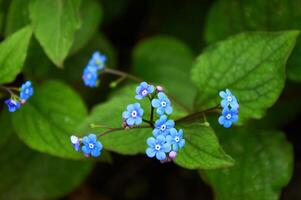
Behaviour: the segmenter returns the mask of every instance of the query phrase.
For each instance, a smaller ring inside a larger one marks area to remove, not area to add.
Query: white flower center
[[[132,117],[136,117],[137,115],[137,111],[133,110],[135,111],[132,111],[131,115]]]
[[[93,143],[89,143],[89,148],[92,149],[94,148],[94,144]]]
[[[161,147],[158,143],[156,146],[155,144],[155,148],[158,152],[161,148]]]
[[[230,96],[228,96],[227,99],[230,103],[232,101],[232,97]]]
[[[98,59],[97,58],[95,62],[97,65],[101,64],[101,61]]]
[[[227,114],[226,117],[228,119],[230,119],[232,117],[231,114]]]
[[[148,94],[148,91],[144,89],[142,92],[143,97],[144,96]]]
[[[164,101],[162,101],[161,104],[162,107],[165,107],[166,106],[166,102]]]
[[[163,131],[166,129],[166,125],[164,123],[163,126],[162,124],[160,128],[162,132]]]
[[[180,139],[177,135],[175,138],[176,143],[177,141],[178,143]]]

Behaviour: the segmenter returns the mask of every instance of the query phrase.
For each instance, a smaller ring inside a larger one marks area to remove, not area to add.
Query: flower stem
[[[97,137],[100,137],[106,135],[110,133],[116,132],[117,131],[126,130],[125,128],[121,127],[117,128],[113,128],[104,132],[98,134]],[[133,127],[130,129],[134,129],[149,128],[153,128],[149,125],[145,125],[147,126],[139,126]]]
[[[17,96],[8,88],[10,87],[6,87],[2,85],[0,85],[0,89],[7,91],[11,96]]]
[[[201,111],[196,112],[183,117],[176,120],[175,122],[178,123],[192,122],[205,116],[206,113],[215,112],[219,110],[220,109],[220,105],[217,105],[217,106]]]

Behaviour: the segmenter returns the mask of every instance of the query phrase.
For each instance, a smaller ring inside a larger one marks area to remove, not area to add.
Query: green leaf
[[[223,200],[243,199],[248,200],[255,199],[266,200],[279,199],[281,188],[288,184],[292,174],[293,166],[293,152],[292,147],[286,140],[283,133],[276,131],[264,131],[252,130],[244,128],[219,131],[218,135],[222,144],[227,152],[235,159],[235,166],[229,169],[201,171],[205,178],[210,184],[212,186],[215,193],[216,199]]]
[[[102,8],[100,4],[94,0],[86,0],[81,3],[81,5],[80,12],[82,21],[80,29],[75,33],[75,36],[72,48],[71,49],[71,53],[77,52],[77,51],[85,46],[96,32],[101,21],[102,17]]]
[[[184,132],[185,144],[184,148],[178,152],[178,155],[175,161],[180,166],[190,169],[213,169],[232,166],[234,163],[233,159],[225,153],[221,147],[215,134],[212,128],[208,127],[198,124],[183,127]]]
[[[67,55],[72,45],[75,32],[80,26],[79,12],[80,6],[80,0],[42,0],[44,1],[36,0],[31,0],[29,8],[31,21],[32,21],[34,33],[44,50],[48,56],[57,66],[61,67],[63,66],[63,62]]]
[[[5,110],[0,113],[0,131],[1,129],[0,138],[0,147],[5,143],[12,133],[13,132],[10,117],[10,113],[7,113],[9,112]]]
[[[0,153],[0,174],[1,178],[0,185],[0,199],[12,200],[19,199],[51,199],[58,198],[70,192],[81,184],[92,169],[92,162],[85,162],[65,160],[39,153],[31,150],[14,137],[10,137],[8,141],[0,146],[0,149],[6,153]]]
[[[87,114],[87,111],[83,101],[81,99],[73,90],[63,83],[55,81],[48,81],[38,88],[34,83],[35,91],[34,96],[19,110],[12,115],[13,123],[15,130],[21,139],[30,147],[36,150],[60,157],[69,158],[82,158],[83,156],[74,150],[70,142],[70,136],[73,132],[79,123],[83,121]]]
[[[138,101],[134,98],[136,85],[132,85],[125,87],[119,91],[111,98],[106,102],[98,105],[94,107],[90,115],[79,127],[78,132],[84,135],[90,132],[95,132],[99,133],[105,131],[102,129],[91,129],[89,124],[95,124],[106,125],[110,127],[116,128],[120,128],[122,124],[122,112],[126,109],[127,105]],[[139,153],[144,153],[147,146],[146,143],[146,139],[152,135],[152,128],[144,128],[138,129],[134,129],[124,130],[111,133],[101,137],[100,139],[105,149],[116,152],[122,154],[131,155]],[[148,99],[143,99],[145,100],[139,101],[144,110],[144,118],[148,118],[150,111],[150,104]],[[175,110],[170,117],[174,119],[183,113],[180,109],[175,108]]]
[[[28,45],[31,37],[32,31],[30,26],[27,26],[5,39],[0,45],[0,83],[7,83],[13,81],[17,75],[21,70],[26,57]]]
[[[278,0],[233,0],[229,1],[225,0],[218,0],[212,7],[209,13],[205,31],[205,38],[209,43],[224,39],[225,38],[230,35],[246,31],[254,30],[265,31],[277,31],[294,29],[298,30],[301,29],[301,23],[300,19],[301,15],[301,1],[297,0],[286,1]],[[298,40],[296,47],[288,61],[288,70],[287,68],[288,77],[292,80],[301,81],[301,60],[300,56],[301,50],[301,40]]]
[[[219,104],[220,98],[218,94],[220,90],[230,89],[237,98],[240,104],[240,122],[250,118],[261,118],[267,109],[272,106],[279,96],[284,86],[285,78],[285,67],[286,61],[292,50],[299,32],[295,31],[273,33],[257,32],[240,34],[210,47],[202,54],[198,58],[192,70],[192,79],[198,89],[198,93],[195,104],[197,109],[203,109],[215,106]]]
[[[191,108],[196,93],[196,89],[189,79],[189,74],[193,61],[194,57],[191,51],[185,44],[178,40],[173,38],[169,37],[158,36],[153,38],[148,39],[139,44],[134,50],[133,57],[133,72],[145,80],[154,82],[165,87],[167,91],[177,98],[183,104]]]
[[[28,9],[30,1],[18,0],[11,0],[10,3],[6,19],[5,30],[5,35],[7,36],[13,33],[27,25],[30,24],[29,14],[29,10]]]

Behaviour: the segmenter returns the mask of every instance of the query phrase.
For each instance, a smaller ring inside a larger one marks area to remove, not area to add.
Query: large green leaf
[[[92,163],[88,162],[73,161],[61,159],[36,152],[28,148],[13,136],[0,146],[1,151],[6,152],[0,154],[0,174],[1,178],[0,185],[0,199],[10,200],[21,199],[19,200],[32,199],[50,199],[57,198],[65,194],[70,192],[80,184],[91,171]]]
[[[250,30],[271,31],[275,31],[293,29],[301,29],[301,1],[299,0],[241,0],[218,0],[212,7],[209,13],[206,26],[205,37],[208,43],[223,39],[228,36],[237,33]],[[287,71],[289,79],[301,81],[301,61],[300,57],[301,47],[301,40],[299,40],[288,62],[288,67]]]
[[[189,74],[193,61],[194,57],[191,51],[185,44],[175,38],[159,36],[144,41],[137,46],[134,51],[133,56],[133,72],[142,78],[148,81],[151,81],[163,86],[181,102],[190,108],[192,107],[193,100],[195,96],[196,90],[194,86],[191,82],[189,76],[191,75]]]
[[[292,50],[295,44],[296,39],[299,33],[296,31],[288,31],[286,32],[269,33],[261,32],[243,33],[216,44],[206,49],[204,53],[199,56],[192,70],[192,79],[198,89],[198,93],[195,104],[197,109],[203,109],[214,106],[219,104],[220,98],[218,94],[220,90],[230,89],[237,98],[240,104],[240,121],[250,118],[259,118],[263,116],[267,108],[273,105],[279,96],[284,86],[285,78],[285,67],[286,61]]]
[[[84,135],[90,132],[103,132],[103,129],[98,129],[94,130],[90,128],[90,124],[98,124],[105,125],[116,128],[120,128],[122,124],[122,112],[126,109],[127,105],[137,102],[141,103],[144,110],[144,118],[147,120],[150,112],[150,106],[149,101],[147,98],[141,101],[138,101],[134,98],[135,94],[135,85],[131,85],[133,86],[128,86],[117,92],[110,100],[95,107],[92,111],[90,115],[80,126],[77,132],[81,135]],[[117,152],[122,154],[126,154],[130,155],[145,152],[146,147],[146,139],[152,135],[152,128],[142,128],[140,129],[132,129],[119,131],[111,133],[101,137],[100,140],[102,142],[105,149]],[[173,119],[182,114],[183,112],[175,107],[175,110],[171,117]]]
[[[29,13],[28,9],[30,1],[18,0],[11,0],[10,3],[7,14],[5,28],[5,35],[7,36],[11,34],[25,26],[29,24],[30,24]]]
[[[17,75],[21,70],[26,57],[28,45],[31,37],[32,31],[30,26],[27,26],[5,39],[0,45],[0,83],[7,83],[13,81]]]
[[[42,0],[44,1],[36,0],[31,0],[29,8],[31,21],[32,21],[34,33],[44,50],[48,56],[57,66],[61,67],[63,66],[63,62],[67,55],[72,45],[75,32],[80,26],[79,12],[80,6],[80,0]]]
[[[212,128],[203,125],[197,124],[192,125],[183,127],[184,135],[186,143],[183,149],[179,151],[178,155],[175,161],[180,166],[191,169],[213,169],[232,166],[234,163],[233,159],[229,156],[225,154],[219,143],[217,138]]]
[[[235,166],[231,168],[219,170],[213,170],[201,171],[205,178],[210,184],[212,186],[215,193],[216,199],[223,200],[243,199],[246,200],[269,200],[278,199],[282,187],[288,184],[292,174],[293,164],[293,155],[292,146],[286,141],[285,137],[281,132],[273,131],[266,131],[250,130],[245,128],[241,128],[237,130],[233,129],[220,131],[218,135],[222,144],[227,152],[235,159]]]
[[[101,21],[102,17],[102,9],[99,3],[94,0],[86,0],[82,2],[80,10],[81,18],[82,19],[80,28],[75,34],[75,36],[73,44],[71,49],[71,53],[73,53],[77,51],[86,45],[94,34],[95,34]]]
[[[83,157],[74,150],[70,142],[70,136],[80,122],[86,117],[87,113],[84,103],[78,95],[70,88],[65,84],[55,81],[50,81],[37,88],[34,83],[35,91],[34,96],[24,105],[17,112],[13,113],[13,124],[16,131],[20,138],[29,146],[34,149],[60,157],[73,158]]]

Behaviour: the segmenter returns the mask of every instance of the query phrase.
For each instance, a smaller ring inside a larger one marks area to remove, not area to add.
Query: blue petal
[[[82,146],[82,150],[84,154],[90,154],[91,150],[91,149],[86,146]]]
[[[166,139],[163,135],[159,135],[156,139],[158,142],[159,143],[161,144],[165,142],[166,140]]]
[[[166,143],[162,146],[162,150],[165,152],[170,152],[171,148],[171,147],[170,143]]]
[[[130,126],[134,125],[135,121],[134,119],[130,117],[130,119],[129,117],[126,121],[126,123]]]
[[[183,136],[183,130],[181,128],[178,132],[178,136],[182,138]]]
[[[177,137],[177,130],[175,128],[171,128],[169,131],[170,135],[174,138],[176,135]]]
[[[172,136],[171,135],[167,135],[166,138],[166,142],[170,144],[174,143],[172,142],[174,141]]]
[[[180,146],[176,143],[175,142],[172,146],[172,148],[174,151],[178,151],[178,146]]]
[[[146,142],[147,142],[147,143],[150,147],[154,147],[156,144],[156,139],[153,137],[149,137]]]
[[[140,108],[136,111],[138,111],[139,116],[143,116],[144,110],[141,108]]]
[[[148,91],[149,93],[153,93],[155,89],[154,86],[150,85],[148,89]]]
[[[185,144],[185,139],[184,139],[180,140],[180,142],[178,144],[180,148],[183,148]]]
[[[90,141],[90,138],[86,136],[84,136],[82,140],[84,145],[88,145]]]
[[[223,125],[226,129],[227,128],[231,127],[232,124],[231,121],[225,121]]]
[[[135,96],[136,99],[141,100],[143,97],[142,96],[138,94],[138,95]]]
[[[154,148],[147,148],[146,151],[146,155],[151,158],[155,156],[156,152]]]
[[[136,125],[140,125],[142,122],[142,118],[138,117],[136,117],[135,122]]]
[[[220,116],[218,120],[219,124],[222,125],[225,123],[225,117],[224,116]]]
[[[228,106],[229,104],[230,103],[226,100],[224,98],[221,102],[221,106],[224,108]]]
[[[163,115],[164,113],[164,109],[160,107],[159,108],[158,107],[156,111],[158,115]]]
[[[159,92],[158,95],[157,95],[160,100],[167,98],[166,97],[166,96],[163,92]]]
[[[139,85],[142,86],[144,88],[148,87],[148,84],[145,82],[143,82]]]
[[[220,91],[219,94],[220,97],[225,98],[226,98],[227,94],[223,91]]]
[[[175,123],[173,120],[168,120],[166,123],[167,126],[171,128],[172,127],[174,127]]]
[[[156,158],[159,160],[164,160],[166,158],[166,154],[162,151],[158,151],[156,154]]]
[[[173,110],[171,106],[167,106],[169,107],[166,107],[165,111],[167,114],[171,114]]]
[[[89,137],[90,138],[90,142],[96,142],[97,138],[95,134],[89,134],[88,138]]]
[[[98,140],[96,143],[95,143],[97,148],[100,150],[102,150],[103,146]]]
[[[99,149],[95,149],[91,151],[91,155],[94,157],[96,157],[100,156],[101,151]]]
[[[158,129],[154,129],[153,132],[152,132],[155,137],[157,137],[159,135],[160,131]]]
[[[153,99],[152,102],[152,106],[155,108],[157,108],[161,106],[160,101],[157,99]]]
[[[125,120],[126,119],[130,117],[130,112],[126,111],[125,110],[122,114],[122,116]]]
[[[232,115],[231,121],[233,122],[237,122],[238,120],[238,116],[239,115],[236,114]]]
[[[127,106],[127,109],[130,113],[133,109],[134,111],[134,106],[135,105],[131,104]]]

